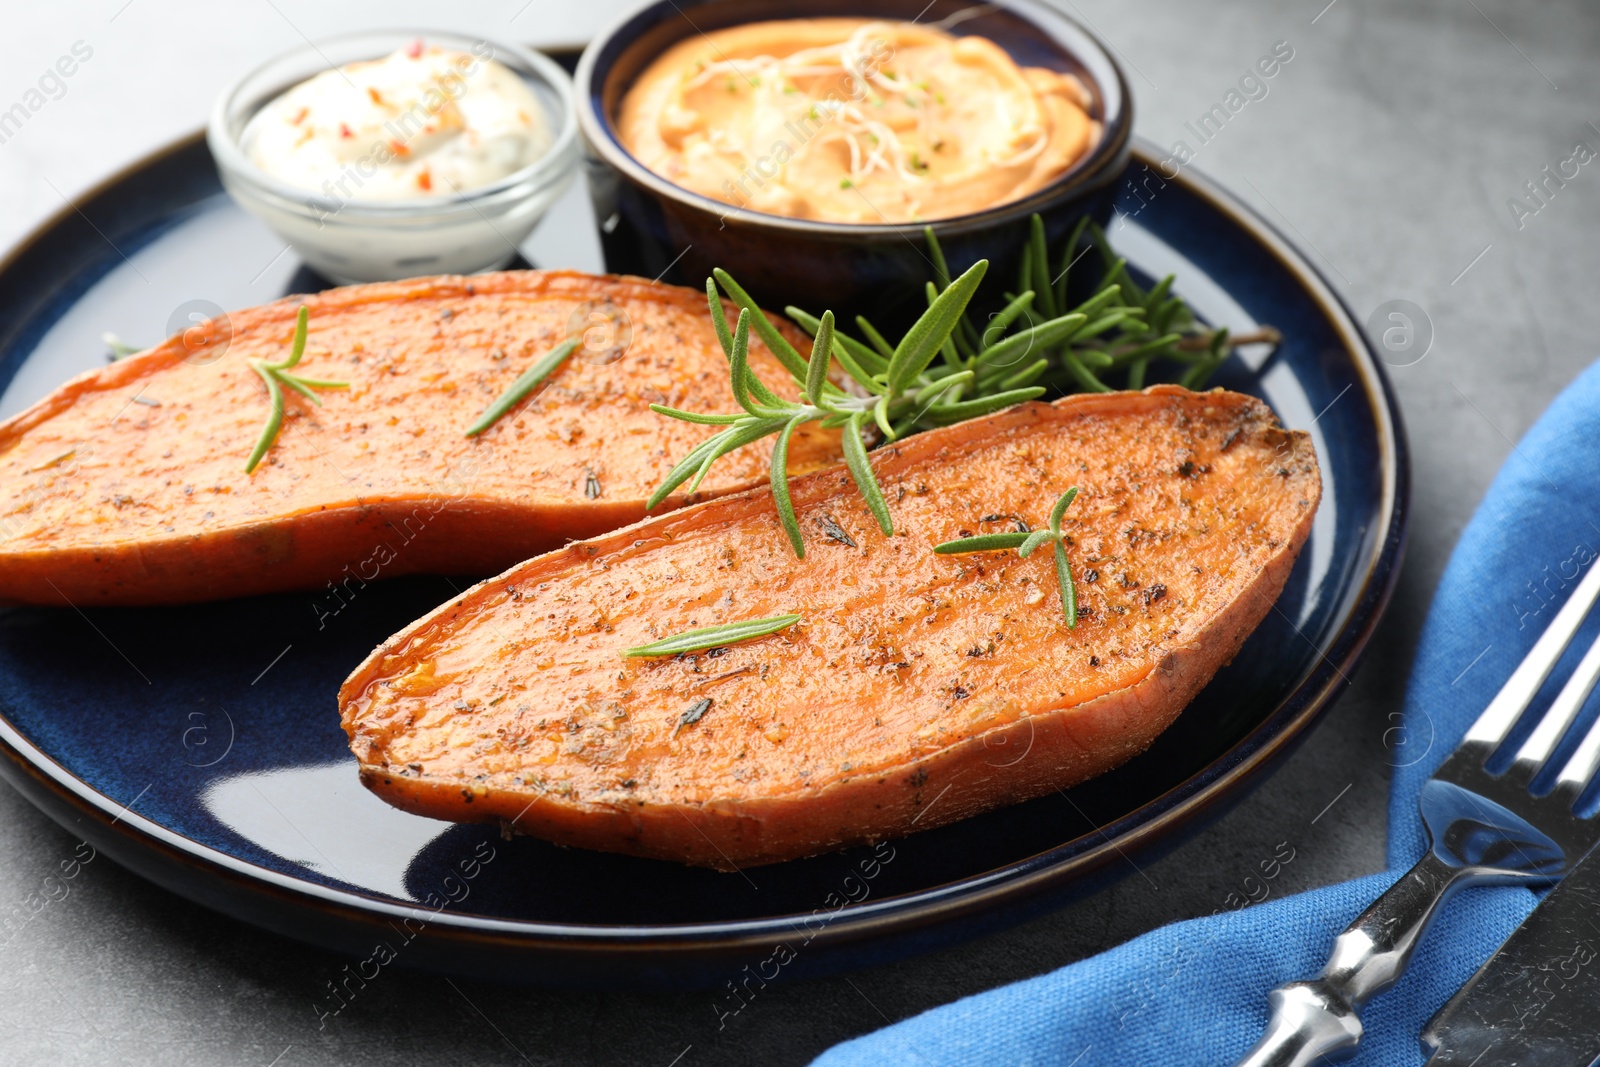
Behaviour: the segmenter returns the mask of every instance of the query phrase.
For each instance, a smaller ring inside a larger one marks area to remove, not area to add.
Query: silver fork
[[[1269,993],[1272,1015],[1265,1035],[1237,1067],[1299,1067],[1341,1061],[1353,1056],[1363,1032],[1359,1009],[1398,980],[1437,908],[1457,890],[1472,885],[1558,881],[1600,838],[1600,820],[1578,818],[1572,808],[1600,765],[1600,721],[1588,730],[1547,795],[1535,795],[1529,788],[1572,724],[1600,676],[1600,639],[1591,646],[1503,774],[1490,774],[1485,764],[1527,709],[1600,594],[1600,563],[1595,564],[1451,755],[1424,786],[1418,802],[1431,844],[1426,855],[1336,938],[1327,964],[1316,979],[1286,985]]]

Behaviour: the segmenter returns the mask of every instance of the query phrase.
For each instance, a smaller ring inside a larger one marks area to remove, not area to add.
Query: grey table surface
[[[1183,126],[1217,103],[1258,56],[1287,40],[1295,58],[1192,162],[1269,217],[1317,263],[1362,318],[1388,299],[1410,299],[1427,311],[1435,336],[1427,358],[1392,371],[1410,436],[1415,476],[1410,551],[1395,599],[1354,682],[1287,765],[1212,827],[1099,894],[1034,921],[930,955],[841,977],[771,987],[720,1028],[714,994],[549,993],[391,970],[321,1029],[313,1006],[344,960],[195,907],[105,861],[87,867],[70,892],[0,950],[0,1064],[385,1064],[401,1062],[695,1065],[804,1062],[833,1043],[940,1004],[1081,959],[1166,923],[1212,912],[1284,841],[1296,856],[1271,887],[1278,896],[1381,869],[1389,769],[1396,757],[1395,721],[1417,632],[1451,546],[1512,443],[1591,358],[1600,322],[1592,281],[1600,262],[1600,170],[1590,165],[1538,206],[1522,187],[1584,144],[1600,149],[1600,7],[1578,0],[1516,5],[1509,0],[1226,0],[1057,3],[1101,31],[1130,68],[1141,134],[1161,144],[1194,140]],[[9,244],[104,175],[203,122],[213,92],[236,71],[311,38],[374,25],[439,25],[533,43],[580,42],[624,6],[614,1],[508,0],[449,9],[419,2],[314,3],[309,0],[88,0],[69,5],[7,3],[0,49],[0,110],[17,101],[78,40],[94,51],[65,87],[0,147],[0,246]],[[0,789],[0,908],[20,903],[74,849],[75,839],[7,789]],[[1505,605],[1488,596],[1483,610],[1508,612],[1527,575],[1504,576]],[[1538,212],[1512,212],[1513,196]]]

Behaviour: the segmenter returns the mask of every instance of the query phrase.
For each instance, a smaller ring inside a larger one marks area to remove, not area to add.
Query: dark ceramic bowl
[[[763,305],[776,310],[790,303],[847,316],[871,308],[875,320],[891,322],[921,308],[924,283],[932,277],[921,223],[868,225],[800,220],[742,209],[686,190],[649,170],[625,151],[612,124],[623,98],[644,68],[666,49],[691,34],[765,20],[801,17],[848,16],[936,22],[975,8],[969,0],[693,0],[653,0],[608,28],[584,51],[575,76],[579,124],[586,143],[586,167],[608,269],[699,287],[715,266],[729,270]],[[971,214],[931,222],[953,269],[960,272],[982,257],[991,260],[990,278],[1013,279],[1031,213],[1041,214],[1051,240],[1061,237],[1084,214],[1108,216],[1116,182],[1129,162],[1132,102],[1121,68],[1094,34],[1039,0],[1001,0],[951,26],[953,34],[983,36],[1002,46],[1018,64],[1072,72],[1087,86],[1093,99],[1089,113],[1103,125],[1098,145],[1056,181],[1028,197]]]

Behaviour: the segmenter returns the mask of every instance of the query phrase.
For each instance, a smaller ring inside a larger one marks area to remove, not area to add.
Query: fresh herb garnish
[[[784,310],[815,341],[809,359],[789,344],[745,291],[722,269],[707,281],[708,303],[719,340],[729,361],[732,391],[744,413],[698,414],[652,404],[658,414],[723,428],[684,457],[647,501],[651,510],[685,482],[692,494],[717,458],[762,438],[777,435],[770,465],[770,483],[780,521],[797,557],[804,557],[803,539],[790,497],[786,467],[790,439],[796,427],[812,421],[841,430],[844,461],[884,535],[892,535],[892,523],[866,449],[917,431],[981,416],[1049,392],[1112,391],[1107,376],[1124,373],[1126,389],[1143,389],[1149,367],[1157,360],[1180,364],[1179,385],[1198,390],[1240,343],[1277,343],[1279,334],[1269,327],[1241,337],[1200,325],[1182,299],[1173,295],[1171,274],[1146,291],[1134,281],[1124,260],[1115,256],[1098,225],[1082,219],[1059,248],[1049,248],[1042,219],[1033,215],[1014,292],[1004,293],[1005,304],[984,321],[970,307],[988,263],[982,260],[954,279],[932,227],[924,229],[935,277],[926,284],[927,310],[895,345],[862,316],[856,319],[863,341],[836,328],[831,312],[819,318],[791,305]],[[779,400],[748,368],[748,329],[754,329],[802,390],[802,402]],[[1096,251],[1101,269],[1090,296],[1074,305],[1069,302],[1069,284],[1076,262]],[[741,310],[737,330],[729,331],[717,285]],[[833,360],[857,387],[847,392],[828,381]]]
[[[691,725],[699,721],[711,707],[713,703],[712,698],[701,698],[683,712],[673,732],[674,738],[686,726]]]
[[[801,616],[796,613],[769,618],[739,621],[684,632],[649,644],[624,650],[625,657],[663,657],[718,647],[776,633],[800,622]]]
[[[1019,557],[1028,558],[1042,543],[1053,542],[1055,566],[1062,608],[1068,629],[1076,627],[1077,615],[1075,587],[1064,548],[1065,536],[1061,528],[1066,510],[1079,493],[1076,487],[1071,487],[1054,502],[1047,529],[1027,532],[1009,532],[974,536],[936,545],[934,552],[941,554],[956,554],[1016,548]]]
[[[1143,389],[1152,361],[1173,361],[1182,367],[1176,384],[1199,390],[1239,344],[1279,342],[1282,336],[1271,326],[1231,339],[1227,328],[1211,329],[1199,324],[1185,302],[1171,292],[1176,276],[1168,274],[1147,291],[1132,279],[1125,259],[1115,255],[1102,229],[1086,217],[1080,220],[1062,245],[1049,249],[1042,218],[1036,214],[1030,220],[1029,238],[1023,250],[1014,292],[1005,293],[1006,307],[984,324],[965,316],[956,336],[975,348],[981,344],[1003,350],[986,361],[990,377],[1010,371],[1010,378],[1039,382],[1061,392],[1114,390],[1105,377],[1124,372],[1126,389]],[[1028,336],[1037,317],[1049,321],[1067,312],[1069,287],[1074,266],[1093,250],[1100,268],[1090,296],[1073,310],[1091,316],[1091,320],[1065,338]],[[930,226],[924,230],[940,287],[948,283],[948,269],[937,238]]]
[[[115,362],[144,350],[137,346],[129,344],[121,340],[117,334],[108,331],[102,334],[102,342],[106,345],[108,361]]]
[[[789,443],[795,428],[811,422],[842,430],[844,460],[884,536],[893,535],[892,520],[867,455],[868,435],[875,432],[890,441],[915,428],[950,423],[994,411],[1043,394],[1044,388],[1027,386],[998,390],[963,401],[963,390],[974,381],[976,372],[950,364],[932,369],[934,358],[951,349],[950,338],[988,265],[981,260],[944,289],[895,347],[870,347],[836,332],[831,311],[816,320],[792,307],[788,311],[815,338],[809,358],[800,354],[766,317],[754,300],[725,271],[717,270],[706,286],[713,326],[729,362],[732,392],[744,413],[706,415],[651,404],[653,411],[689,422],[727,427],[700,444],[678,463],[646,503],[651,510],[686,481],[692,494],[716,459],[741,446],[777,434],[770,467],[772,492],[782,525],[797,556],[804,558],[804,541],[789,495],[786,466]],[[775,396],[748,367],[749,331],[753,328],[789,372],[802,392],[802,401],[788,401]],[[851,394],[830,381],[828,373],[834,359],[860,390]],[[735,328],[729,331],[717,284],[741,310]]]
[[[49,459],[34,467],[26,469],[23,473],[34,473],[53,468],[71,458],[77,453],[78,448],[74,447]]]
[[[466,432],[466,436],[473,437],[483,433],[520,402],[552,373],[563,364],[580,343],[580,338],[572,338],[556,347],[543,356],[517,378],[479,417]]]
[[[299,308],[290,355],[282,361],[273,362],[257,359],[250,360],[249,365],[263,379],[268,391],[271,407],[267,422],[245,468],[246,473],[252,472],[275,440],[280,430],[284,417],[284,398],[281,386],[287,385],[321,407],[321,401],[312,390],[349,388],[349,382],[306,378],[288,373],[301,360],[306,345],[309,313],[307,307],[303,305]]]

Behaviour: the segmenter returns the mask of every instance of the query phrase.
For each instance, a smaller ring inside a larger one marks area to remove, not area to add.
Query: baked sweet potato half
[[[354,286],[234,313],[230,346],[214,361],[196,359],[181,337],[73,380],[0,426],[0,600],[53,604],[153,604],[211,599],[415,572],[490,574],[570,540],[614,529],[643,517],[645,499],[704,432],[651,413],[649,403],[716,411],[727,404],[728,369],[706,311],[704,293],[632,278],[529,271]],[[279,361],[288,353],[299,304],[310,309],[309,345],[295,373],[350,382],[348,389],[319,389],[320,406],[286,388],[283,429],[255,471],[244,471],[272,407],[251,360]],[[593,328],[596,343],[576,352],[529,398],[477,437],[464,432],[526,368],[577,331]],[[713,469],[698,495],[716,495],[764,482],[771,440],[733,452]],[[838,462],[838,434],[809,426],[795,434],[790,465],[809,470]],[[780,395],[796,396],[792,379],[773,356],[753,339],[750,365]],[[783,325],[793,343],[810,343],[791,326]]]
[[[792,480],[792,500],[811,547],[803,561],[792,554],[766,488],[719,498],[532,559],[467,591],[382,644],[341,688],[342,719],[367,787],[402,809],[447,820],[499,820],[551,842],[725,868],[771,863],[942,824],[1076,783],[1112,768],[1146,748],[1244,641],[1280,593],[1321,498],[1318,465],[1307,435],[1283,430],[1262,402],[1237,394],[1158,386],[1140,393],[1082,394],[924,433],[871,454],[897,533],[885,539],[842,467]],[[1080,491],[1062,526],[1079,602],[1076,628],[1067,628],[1050,552],[935,555],[934,545],[974,534],[1043,526],[1056,496],[1074,484]],[[625,658],[625,650],[696,628],[792,613],[802,618],[783,632],[710,650],[667,658]]]

